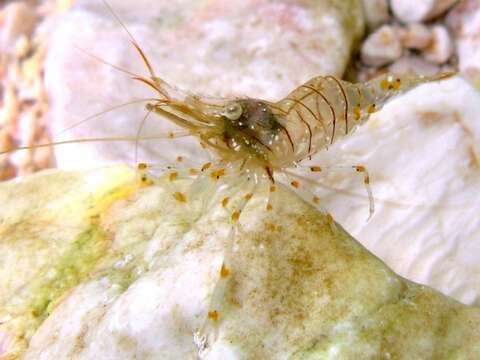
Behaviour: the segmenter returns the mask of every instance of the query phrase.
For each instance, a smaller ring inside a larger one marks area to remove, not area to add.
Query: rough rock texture
[[[300,84],[319,74],[342,75],[350,58],[353,46],[363,33],[363,18],[361,2],[356,0],[289,1],[259,1],[193,0],[152,2],[144,1],[108,1],[144,49],[158,75],[174,85],[204,95],[243,96],[278,99]],[[52,119],[54,140],[94,136],[135,135],[140,122],[145,115],[144,105],[136,104],[108,113],[59,136],[55,136],[70,125],[93,114],[134,99],[152,97],[153,93],[147,86],[133,81],[127,76],[84,54],[79,48],[130,71],[146,74],[145,66],[131,44],[125,31],[99,0],[83,1],[60,21],[51,38],[46,64],[46,80],[52,104]],[[90,168],[101,163],[134,162],[134,147],[131,143],[113,147],[108,144],[63,148],[56,156],[60,168]],[[141,146],[147,152],[139,157],[144,161],[172,161],[167,152],[145,141]],[[166,124],[153,115],[147,122],[144,134],[165,131]]]
[[[478,257],[480,250],[480,204],[478,192],[480,184],[480,93],[460,76],[449,80],[424,85],[391,101],[367,123],[355,133],[321,153],[312,161],[325,167],[329,165],[340,166],[363,164],[369,169],[376,209],[375,213],[368,223],[368,203],[361,176],[357,176],[348,169],[333,169],[316,175],[318,189],[316,193],[321,199],[322,206],[332,212],[334,217],[345,229],[398,273],[407,278],[433,287],[465,303],[480,305],[480,268]]]
[[[232,224],[229,213],[219,204],[224,191],[208,177],[192,186],[189,182],[174,183],[161,181],[155,186],[140,187],[134,172],[125,168],[111,168],[84,173],[46,172],[18,181],[1,184],[0,232],[1,292],[0,352],[4,359],[12,348],[21,353],[29,343],[24,359],[74,358],[79,359],[247,359],[316,359],[323,358],[356,359],[386,358],[405,359],[476,358],[480,356],[480,309],[463,305],[436,292],[398,277],[337,225],[331,227],[323,216],[288,190],[280,187],[276,193],[274,211],[264,211],[264,194],[256,193],[243,211],[239,227]],[[174,201],[173,190],[189,193],[187,204]],[[232,192],[232,200],[245,194]],[[416,237],[411,233],[409,240],[414,243]]]

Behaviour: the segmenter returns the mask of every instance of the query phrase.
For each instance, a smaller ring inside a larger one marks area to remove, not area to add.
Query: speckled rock
[[[409,282],[396,275],[337,225],[331,226],[324,216],[282,186],[274,193],[275,207],[270,213],[264,210],[265,194],[256,193],[244,210],[238,226],[232,223],[228,212],[221,206],[222,188],[207,176],[208,186],[188,182],[159,182],[153,186],[141,187],[134,172],[125,168],[112,168],[82,173],[52,171],[0,185],[0,246],[2,292],[0,296],[0,357],[42,360],[60,358],[93,359],[263,359],[376,358],[421,359],[444,358],[453,354],[461,359],[480,357],[480,309],[463,305],[426,287]],[[171,192],[180,190],[192,195],[186,203],[178,203]],[[232,199],[243,198],[243,191],[231,193]]]
[[[322,74],[342,75],[348,62],[354,45],[363,33],[363,16],[361,2],[356,0],[346,0],[304,2],[284,0],[280,1],[203,1],[184,0],[179,2],[123,1],[109,1],[113,8],[144,49],[158,75],[167,81],[188,91],[217,96],[244,96],[277,99],[285,95],[295,87],[314,76]],[[150,97],[154,94],[144,84],[136,83],[127,76],[84,54],[79,48],[130,71],[146,74],[146,69],[130,42],[125,31],[99,0],[80,2],[74,10],[66,14],[52,33],[46,64],[46,81],[51,98],[53,133],[55,140],[93,136],[135,135],[145,112],[143,104],[139,103],[103,115],[59,136],[54,136],[74,123],[91,115],[134,99]],[[57,162],[60,168],[90,168],[102,163],[123,162],[134,163],[134,147],[132,143],[120,145],[98,144],[63,147],[57,154]],[[139,160],[153,162],[172,161],[167,146],[158,147],[150,142],[142,142]],[[153,116],[148,119],[143,134],[155,134],[169,129],[165,121]],[[192,152],[193,147],[187,142],[177,146]]]

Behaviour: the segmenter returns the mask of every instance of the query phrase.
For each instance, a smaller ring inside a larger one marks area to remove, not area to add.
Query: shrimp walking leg
[[[313,172],[317,173],[327,170],[347,169],[355,171],[363,176],[363,182],[367,195],[369,203],[369,215],[366,221],[369,221],[375,211],[375,204],[373,194],[370,183],[370,176],[367,168],[363,165],[353,165],[349,166],[339,165],[322,166],[316,165],[310,165],[308,166],[301,166],[299,169],[307,170],[312,173]],[[314,187],[319,185],[316,180],[306,176],[298,174],[289,170],[284,170],[283,173],[287,176],[297,178],[293,181],[289,181],[290,185],[298,191],[303,192],[308,192],[309,194],[303,197],[307,199],[315,206],[320,202],[320,199],[307,190],[306,186],[302,186],[302,182],[308,183]]]
[[[258,194],[257,188],[265,185],[265,182],[259,183],[253,180],[247,180],[244,178],[234,184],[235,189],[229,189],[228,193],[232,197],[225,197],[221,189],[218,192],[221,207],[226,209],[230,225],[225,245],[221,264],[217,271],[216,281],[206,310],[205,319],[202,326],[195,333],[195,337],[199,353],[208,348],[208,344],[216,338],[218,326],[228,310],[227,302],[225,300],[230,287],[237,271],[241,271],[235,265],[235,254],[237,250],[237,240],[242,232],[241,215],[248,203],[252,200],[253,194]]]

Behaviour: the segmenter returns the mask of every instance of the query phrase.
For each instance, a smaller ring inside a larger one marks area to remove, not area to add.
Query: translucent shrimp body
[[[176,90],[176,100],[161,100],[157,103],[148,105],[148,109],[167,118],[180,126],[188,129],[192,135],[199,137],[203,144],[218,154],[220,158],[230,161],[239,160],[249,164],[262,166],[267,169],[272,180],[274,171],[288,168],[326,148],[335,141],[350,133],[368,119],[369,115],[379,110],[389,99],[422,83],[444,79],[452,75],[450,72],[431,77],[413,76],[396,77],[385,75],[364,83],[353,84],[330,76],[314,78],[293,91],[286,97],[275,103],[255,99],[223,100],[210,101],[191,96],[183,96]]]

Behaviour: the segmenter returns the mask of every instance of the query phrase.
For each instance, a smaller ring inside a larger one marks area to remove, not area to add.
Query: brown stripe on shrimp
[[[283,100],[295,102],[294,103],[295,105],[299,105],[303,108],[307,110],[312,116],[312,117],[320,123],[325,132],[326,132],[326,128],[321,116],[320,112],[317,111],[318,114],[316,114],[306,105],[301,101],[312,95],[312,93],[308,93],[302,97],[298,99],[288,97]],[[291,110],[295,109],[296,108],[293,104],[289,109],[286,115],[290,114]],[[304,89],[304,86],[299,87]]]
[[[344,100],[345,107],[344,108],[345,128],[345,134],[348,134],[348,113],[349,105],[345,90],[339,80],[332,76],[327,76],[326,79],[330,79],[334,81],[338,86],[343,96]],[[333,129],[331,143],[333,144],[335,132]]]
[[[297,114],[299,118],[305,125],[309,133],[308,146],[308,152],[310,155],[312,144],[312,130],[310,125],[309,124],[303,117],[299,111],[295,109],[295,111]]]
[[[305,84],[301,86],[311,90],[315,93],[326,103],[330,110],[332,119],[333,127],[331,139],[331,144],[333,143],[336,123],[336,115],[335,111],[333,107],[325,96],[318,90],[310,86]],[[319,114],[321,114],[321,112],[319,106],[318,97],[316,97],[316,109]]]

